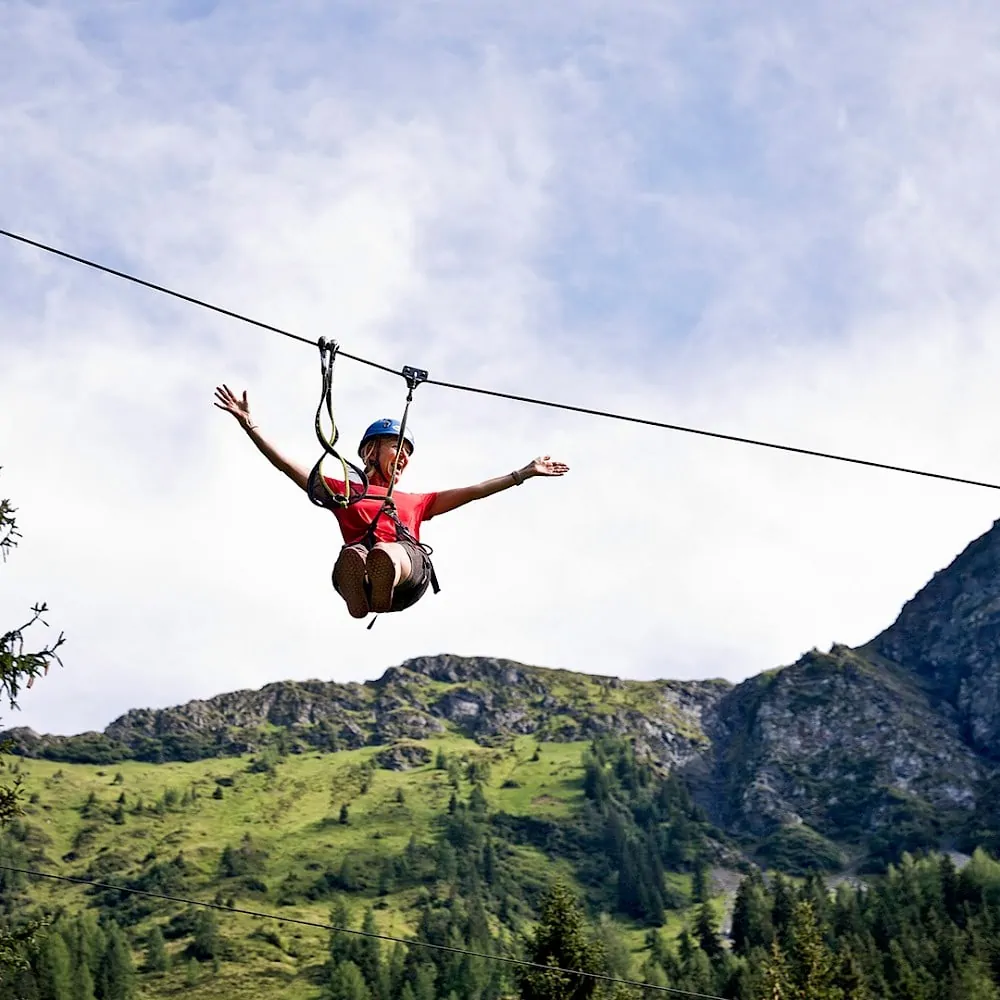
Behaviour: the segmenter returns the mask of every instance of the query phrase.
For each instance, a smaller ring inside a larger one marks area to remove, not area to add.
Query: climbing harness
[[[407,435],[407,422],[414,391],[417,385],[429,378],[426,370],[405,366],[401,373],[407,383],[408,391],[404,410],[398,428],[387,426],[398,439],[386,494],[381,505],[360,542],[370,551],[377,543],[376,530],[379,519],[384,515],[394,523],[397,541],[405,541],[423,553],[424,571],[419,579],[413,581],[413,599],[396,610],[401,610],[413,603],[423,594],[429,584],[436,595],[441,590],[431,558],[433,550],[429,545],[418,541],[400,519],[392,495],[394,490],[399,461],[405,443],[410,443],[412,452],[412,435]],[[371,425],[361,443],[378,435],[371,433],[378,427]],[[371,629],[377,619],[377,613],[366,628]]]
[[[369,483],[365,472],[339,454],[335,448],[339,435],[334,416],[332,397],[332,385],[334,364],[339,347],[337,343],[320,338],[317,343],[320,354],[322,391],[315,417],[315,433],[324,451],[310,473],[307,484],[307,493],[313,504],[327,508],[334,506],[346,508],[367,496]],[[328,456],[340,461],[344,491],[340,493],[333,489],[322,474],[322,464]],[[322,413],[325,408],[329,417],[330,429],[328,434],[324,432],[322,425]]]
[[[320,338],[317,343],[320,355],[322,391],[315,418],[315,432],[323,451],[309,475],[306,492],[313,504],[329,509],[336,507],[345,508],[365,499],[378,499],[369,493],[370,484],[366,471],[349,461],[336,450],[339,434],[334,415],[332,396],[333,369],[339,348],[336,342]],[[430,557],[433,551],[429,545],[419,542],[401,521],[392,496],[403,447],[407,443],[413,451],[413,435],[406,429],[415,386],[428,379],[428,371],[407,366],[402,369],[402,376],[407,381],[408,393],[401,421],[388,419],[375,422],[366,431],[359,448],[360,455],[367,441],[383,436],[395,436],[398,440],[386,494],[360,542],[369,552],[377,543],[376,531],[379,520],[384,516],[394,522],[396,541],[407,543],[422,554],[419,577],[414,577],[403,602],[393,610],[401,610],[416,601],[430,585],[436,594],[441,590]],[[336,491],[322,474],[322,464],[328,456],[341,463],[343,492]],[[323,412],[325,408],[330,426],[328,433],[323,430]],[[370,630],[378,615],[367,625]]]

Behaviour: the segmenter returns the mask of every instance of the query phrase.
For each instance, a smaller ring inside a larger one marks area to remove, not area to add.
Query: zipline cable
[[[567,975],[579,976],[605,982],[707,1000],[728,1000],[720,996],[619,978],[611,976],[547,965],[516,958],[479,952],[415,939],[410,940],[383,934],[235,907],[209,902],[103,883],[75,877],[4,865],[0,865],[0,870],[41,878],[61,881],[190,905],[316,928],[332,932],[344,933],[411,947],[423,948]]]
[[[738,443],[880,469],[986,488],[1000,491],[1000,484],[948,475],[944,474],[794,446],[644,418],[624,415],[618,413],[501,392],[494,390],[429,379],[426,384],[524,403],[616,420]]]
[[[247,316],[137,277],[127,273],[28,238],[12,232],[0,229],[0,235],[76,262],[86,266],[124,279],[131,282],[174,297],[269,331],[312,346],[316,346],[315,342],[301,336]]]
[[[960,484],[1000,491],[1000,484],[779,443],[586,407],[427,378],[427,384],[460,391],[624,422],[818,458]],[[0,235],[205,308],[260,328],[315,347],[316,342],[272,325],[134,276],[0,228]],[[340,350],[340,356],[405,379],[403,373],[380,363]]]

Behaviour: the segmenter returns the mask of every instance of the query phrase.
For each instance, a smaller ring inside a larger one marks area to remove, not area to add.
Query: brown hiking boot
[[[364,550],[360,547],[348,546],[343,548],[334,567],[333,576],[334,587],[344,600],[351,616],[357,619],[363,618],[369,613],[369,604],[366,592],[365,580],[366,576],[366,562]]]

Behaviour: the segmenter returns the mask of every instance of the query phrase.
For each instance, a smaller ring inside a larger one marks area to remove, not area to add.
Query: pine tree
[[[755,947],[768,949],[774,938],[774,931],[771,919],[770,906],[760,874],[755,870],[742,881],[737,891],[734,906],[730,935],[735,954],[746,955]]]
[[[437,972],[435,965],[431,962],[425,961],[417,965],[413,980],[413,994],[414,1000],[436,1000],[437,996],[436,986]]]
[[[798,1000],[794,992],[788,963],[780,946],[776,939],[772,944],[770,954],[764,968],[763,990],[761,1000]]]
[[[87,961],[78,957],[73,964],[71,977],[72,985],[72,990],[71,994],[72,1000],[95,1000],[95,988],[94,979]]]
[[[380,867],[377,885],[377,894],[380,896],[385,896],[392,892],[394,883],[393,874],[393,863],[388,859],[384,859]]]
[[[587,937],[583,914],[576,899],[565,883],[557,882],[548,891],[542,901],[539,921],[528,944],[528,957],[531,962],[594,973],[602,973],[606,965],[601,947]],[[595,989],[595,980],[561,973],[533,970],[517,970],[522,1000],[589,1000]]]
[[[62,931],[69,949],[71,964],[72,1000],[95,1000],[94,970],[97,966],[99,959],[98,951],[103,945],[103,935],[98,936],[98,930],[91,914],[82,914],[63,926]]]
[[[102,1000],[130,1000],[134,995],[135,982],[134,969],[130,950],[117,923],[110,923],[107,933],[107,942],[100,964],[97,977],[97,992]]]
[[[201,910],[195,915],[192,941],[187,950],[187,954],[192,958],[200,962],[210,961],[216,958],[222,958],[223,947],[220,935],[218,921],[214,913],[209,910]]]
[[[787,934],[791,923],[794,906],[793,890],[787,881],[778,873],[774,878],[772,886],[772,905],[771,916],[774,933],[783,946],[787,944]]]
[[[468,805],[470,811],[475,815],[483,816],[487,811],[487,802],[481,784],[476,783],[470,795]]]
[[[886,962],[887,977],[895,995],[903,1000],[929,1000],[930,996],[923,982],[923,978],[910,962],[898,941],[892,940],[889,944],[888,954]]]
[[[836,965],[834,957],[822,937],[812,903],[807,901],[799,901],[794,905],[791,924],[789,930],[789,945],[788,962],[791,972],[792,981],[797,991],[794,995],[813,1000],[842,1000],[843,994],[835,982]]]
[[[353,961],[348,960],[339,963],[335,966],[330,979],[328,994],[329,1000],[371,1000],[371,995],[362,972]]]
[[[988,967],[975,958],[969,958],[959,967],[952,970],[946,987],[946,992],[941,994],[949,1000],[998,1000],[1000,993],[993,981]]]
[[[384,995],[390,997],[398,997],[403,1000],[402,995],[403,985],[406,967],[407,949],[397,942],[393,947],[390,959],[388,963],[388,990]]]
[[[356,962],[370,991],[377,997],[381,965],[381,951],[379,939],[372,937],[360,937],[356,943],[357,958]],[[365,913],[361,929],[367,934],[373,935],[379,933],[372,909],[368,909]],[[390,1000],[387,996],[382,1000]]]
[[[874,996],[868,986],[866,977],[857,956],[849,944],[842,948],[839,956],[834,984],[840,989],[845,1000],[874,1000]]]
[[[50,931],[42,943],[38,958],[38,981],[40,1000],[73,1000],[72,960],[69,948],[62,934]]]
[[[716,918],[710,904],[706,902],[701,905],[699,909],[695,927],[699,946],[711,960],[716,958],[722,953],[722,945],[718,935]]]
[[[703,903],[707,901],[709,895],[708,882],[708,870],[703,860],[699,858],[696,862],[692,877],[692,887],[691,894],[692,902],[697,903]]]
[[[338,899],[331,909],[330,922],[333,928],[343,928],[344,930],[335,929],[331,931],[329,950],[330,961],[333,968],[346,961],[353,961],[355,957],[357,940],[355,936],[347,932],[350,928],[350,919],[348,910],[343,901]]]
[[[145,970],[152,972],[163,972],[169,968],[169,960],[162,932],[158,925],[154,925],[147,938],[145,962]]]
[[[342,825],[349,825],[349,807],[345,802],[340,809],[338,822]]]
[[[487,838],[484,843],[482,851],[482,862],[481,866],[483,878],[487,886],[492,887],[496,879],[497,869],[497,864],[496,851],[490,838]]]

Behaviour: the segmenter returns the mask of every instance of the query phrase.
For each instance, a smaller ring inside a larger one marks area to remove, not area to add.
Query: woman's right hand
[[[248,431],[253,428],[247,396],[247,392],[243,390],[242,399],[238,398],[225,384],[220,387],[216,387],[215,393],[216,399],[215,406],[232,414],[244,429]]]

